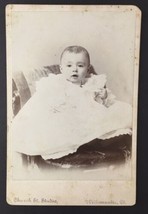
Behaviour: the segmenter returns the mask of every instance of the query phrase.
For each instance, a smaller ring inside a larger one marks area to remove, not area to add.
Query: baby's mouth
[[[74,78],[78,78],[78,75],[76,74],[74,74],[70,77]]]

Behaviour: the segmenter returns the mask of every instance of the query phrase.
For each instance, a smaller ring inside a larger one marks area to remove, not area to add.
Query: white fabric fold
[[[29,101],[25,105],[14,119],[12,126],[12,143],[14,151],[30,155],[40,155],[46,159],[51,158],[58,158],[73,152],[75,152],[78,147],[96,138],[100,138],[113,131],[115,131],[114,136],[119,135],[121,130],[123,134],[132,129],[132,109],[129,104],[118,101],[109,108],[105,107],[94,100],[92,95],[92,91],[87,89],[87,87],[79,87],[63,79],[62,75],[50,75],[50,76],[41,80],[37,86],[37,91]]]

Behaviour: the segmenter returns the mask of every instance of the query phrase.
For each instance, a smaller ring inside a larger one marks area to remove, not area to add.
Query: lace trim
[[[122,129],[116,130],[112,132],[106,134],[100,137],[98,138],[100,139],[104,139],[102,140],[109,139],[115,137],[117,137],[121,135],[127,135],[125,134],[132,135],[132,130],[129,128],[125,129]]]

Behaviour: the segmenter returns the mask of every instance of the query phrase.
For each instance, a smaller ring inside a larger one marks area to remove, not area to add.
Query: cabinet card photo
[[[11,4],[6,6],[7,80],[7,202],[12,205],[56,205],[62,205],[117,206],[127,206],[136,204],[136,167],[138,92],[139,60],[140,42],[141,11],[136,6],[130,5],[42,5],[24,5]]]

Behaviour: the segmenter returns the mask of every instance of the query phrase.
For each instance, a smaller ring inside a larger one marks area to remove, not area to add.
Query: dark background
[[[148,147],[147,128],[148,114],[146,110],[148,109],[148,100],[147,96],[148,90],[148,82],[147,84],[148,76],[148,34],[148,1],[144,0],[106,0],[102,1],[92,0],[73,0],[69,1],[63,0],[58,1],[58,0],[16,0],[0,0],[0,212],[3,214],[10,214],[8,213],[17,214],[30,214],[59,213],[63,214],[72,212],[73,213],[106,213],[104,214],[111,213],[130,214],[141,213],[143,214],[148,213],[148,165],[147,161],[148,153]],[[11,206],[6,203],[6,132],[7,128],[6,123],[6,61],[6,50],[5,27],[5,6],[8,4],[83,4],[88,4],[95,5],[103,4],[136,5],[141,9],[142,13],[141,40],[140,60],[139,91],[139,102],[138,113],[138,129],[137,156],[137,200],[136,205],[127,207],[113,207],[109,206],[107,207],[103,206],[89,207],[87,206],[83,207],[77,206],[73,207],[67,206],[61,206],[57,207],[51,206],[46,207],[44,206],[41,207],[37,206]]]

